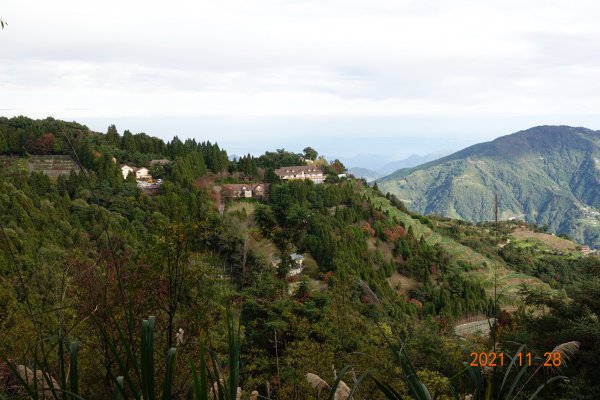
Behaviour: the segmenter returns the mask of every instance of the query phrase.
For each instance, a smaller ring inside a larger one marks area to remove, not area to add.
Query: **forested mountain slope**
[[[515,217],[541,226],[546,225],[554,232],[567,234],[579,241],[596,247],[600,246],[600,132],[587,129],[564,126],[540,126],[499,138],[491,142],[474,145],[451,155],[412,169],[402,169],[387,177],[381,179],[378,183],[383,192],[393,193],[403,200],[411,210],[426,214],[436,214],[473,221],[489,221],[494,219],[494,192],[498,195],[500,219]]]
[[[464,368],[466,342],[454,335],[453,324],[494,315],[503,321],[496,340],[521,341],[539,355],[564,341],[579,340],[588,363],[575,365],[563,373],[580,378],[577,387],[552,387],[553,393],[568,395],[592,385],[598,352],[597,287],[586,271],[598,271],[598,259],[579,255],[568,242],[562,254],[525,239],[522,233],[535,228],[520,226],[520,236],[514,234],[515,223],[493,226],[412,214],[395,196],[383,194],[360,180],[340,178],[333,165],[323,164],[327,182],[317,185],[309,181],[281,182],[268,171],[301,162],[301,155],[283,150],[232,160],[214,143],[174,139],[167,143],[143,134],[119,134],[113,125],[106,134],[92,132],[81,125],[48,119],[40,122],[21,117],[0,120],[0,129],[7,161],[0,173],[0,397],[13,398],[27,395],[11,377],[10,363],[44,370],[63,385],[74,380],[66,371],[73,365],[72,344],[79,343],[79,395],[86,399],[111,399],[119,376],[128,375],[127,392],[135,391],[150,375],[161,381],[168,371],[163,356],[175,349],[174,382],[167,398],[184,399],[192,382],[190,367],[209,357],[208,379],[213,383],[239,372],[236,382],[246,400],[254,390],[267,399],[319,399],[305,376],[309,371],[331,381],[332,371],[349,364],[357,377],[368,371],[407,399],[409,392],[406,364],[400,366],[387,341],[402,338],[422,382],[444,399],[484,390],[471,384]],[[151,169],[165,181],[154,193],[143,192],[130,175],[124,180],[118,164],[144,165],[156,157],[167,161],[159,168]],[[226,199],[215,196],[215,186],[232,181],[252,182],[270,178],[268,198]],[[77,169],[55,177],[22,167],[25,161],[37,154],[59,154],[77,161]],[[156,316],[154,361],[141,378],[135,374],[135,361],[148,341],[139,341],[140,324],[149,316]],[[347,381],[364,399],[386,399],[373,379],[355,380],[348,373]],[[227,358],[232,316],[239,325],[237,362]],[[521,390],[529,396],[547,378],[532,373]],[[493,338],[481,337],[469,342],[469,351],[489,351]],[[289,275],[298,254],[305,256],[304,270],[296,275]],[[536,318],[540,307],[551,321]],[[499,297],[495,302],[493,282],[498,282]]]

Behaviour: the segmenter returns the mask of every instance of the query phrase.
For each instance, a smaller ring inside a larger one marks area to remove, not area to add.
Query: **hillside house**
[[[143,167],[136,170],[135,169],[136,180],[145,180],[152,179],[152,177],[150,174],[148,169],[144,167]]]
[[[588,255],[592,253],[592,252],[589,246],[587,245],[582,245],[580,249],[581,254],[586,255]]]
[[[325,178],[323,172],[320,168],[310,165],[306,166],[295,166],[283,167],[275,170],[275,172],[279,178],[283,180],[306,179],[312,180],[314,183],[318,184],[323,182]]]
[[[300,157],[300,160],[304,162],[308,165],[310,165],[314,164],[314,160],[313,160],[309,158]]]
[[[294,263],[294,267],[290,269],[291,270],[287,273],[287,277],[289,277],[296,276],[302,273],[304,269],[304,256],[300,254],[294,253],[290,255]]]
[[[231,184],[227,185],[222,185],[222,193],[225,198],[251,198],[252,194],[251,185],[247,184]]]
[[[254,198],[255,197],[263,197],[266,195],[267,189],[267,185],[265,184],[260,183],[255,185],[254,186],[252,190]]]
[[[123,165],[121,168],[122,174],[124,179],[126,179],[129,173],[134,173],[135,171],[135,169],[134,168],[127,165]]]
[[[299,275],[303,272],[304,268],[304,255],[296,253],[289,254],[293,263],[289,271],[287,272],[286,277],[290,278]],[[279,268],[281,262],[281,258],[276,258],[271,261],[274,268]]]
[[[225,184],[221,186],[221,193],[224,198],[250,198],[257,197],[261,198],[265,196],[267,189],[267,185],[262,183],[249,183],[245,184]]]
[[[129,173],[135,174],[136,180],[152,180],[152,176],[150,174],[148,169],[144,167],[140,168],[137,168],[126,165],[121,166],[121,171],[124,179],[126,179]]]

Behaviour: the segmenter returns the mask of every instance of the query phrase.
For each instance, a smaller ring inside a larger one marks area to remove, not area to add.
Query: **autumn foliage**
[[[399,225],[394,226],[394,227],[387,229],[384,230],[383,233],[387,241],[391,242],[395,242],[396,241],[400,238],[405,238],[407,233],[405,229],[401,226]]]

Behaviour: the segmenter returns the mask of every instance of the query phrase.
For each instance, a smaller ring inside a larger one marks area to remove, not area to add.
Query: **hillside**
[[[496,279],[497,286],[504,294],[502,299],[505,304],[513,306],[519,303],[517,292],[522,284],[539,287],[551,293],[552,289],[535,277],[517,272],[502,259],[497,256],[497,247],[494,240],[490,238],[490,242],[481,246],[487,254],[482,254],[481,249],[475,249],[468,242],[462,243],[457,239],[445,234],[444,226],[455,225],[461,222],[453,220],[447,221],[437,221],[424,218],[414,218],[395,207],[383,197],[374,196],[369,199],[377,208],[382,210],[389,216],[402,222],[405,227],[411,228],[418,238],[424,238],[429,245],[438,246],[451,257],[454,262],[461,267],[461,272],[480,283],[487,289],[488,295],[492,297],[494,278]],[[491,235],[490,230],[483,227],[473,226],[470,236],[480,239]]]
[[[600,162],[600,132],[587,129],[564,126],[540,126],[499,138],[493,141],[475,145],[438,160],[410,169],[402,169],[380,180],[378,184],[382,191],[394,194],[404,201],[410,209],[423,214],[437,214],[472,221],[488,221],[494,218],[493,202],[494,192],[498,194],[500,219],[518,218],[541,226],[547,225],[552,232],[568,234],[576,240],[596,247],[600,247],[600,175],[598,166]]]
[[[197,364],[205,371],[202,353],[213,366],[210,383],[232,372],[226,365],[239,365],[238,386],[245,400],[254,392],[271,399],[321,399],[307,381],[307,372],[331,378],[331,369],[351,365],[359,377],[368,370],[408,398],[409,391],[388,339],[401,338],[424,384],[445,395],[434,398],[461,398],[475,391],[464,369],[465,353],[457,349],[467,345],[467,351],[486,351],[496,342],[522,342],[539,355],[565,341],[589,341],[580,352],[588,359],[599,359],[595,345],[598,329],[597,286],[587,287],[586,271],[598,271],[599,258],[581,256],[573,243],[547,234],[525,223],[478,224],[409,212],[401,201],[353,178],[339,177],[333,167],[322,185],[308,180],[283,181],[273,176],[266,196],[248,198],[217,196],[214,188],[232,180],[255,183],[282,165],[297,165],[301,156],[284,150],[229,161],[226,152],[213,143],[174,139],[170,142],[109,127],[107,134],[96,133],[58,121],[19,119],[0,120],[4,142],[2,166],[16,173],[0,173],[0,375],[0,398],[26,398],[22,388],[11,378],[10,359],[61,380],[64,350],[69,348],[68,365],[81,365],[78,381],[82,398],[112,398],[117,376],[128,376],[132,391],[142,383],[125,363],[145,351],[147,340],[139,340],[139,327],[157,326],[153,337],[157,362],[176,351],[172,399],[184,399],[191,382],[190,366]],[[145,193],[130,179],[124,179],[118,164],[131,161],[142,164],[152,157],[172,160],[162,169],[154,169],[165,181],[155,192]],[[469,321],[484,327],[495,309],[499,323],[496,337],[480,336],[466,342],[454,334],[474,333]],[[361,398],[384,400],[376,383],[357,379],[348,382],[361,390]],[[565,374],[592,382],[596,368],[579,366]],[[72,158],[81,160],[86,173],[55,174],[55,170],[72,168]],[[543,382],[541,375],[531,374],[527,395]],[[149,367],[148,371],[160,381],[173,371]],[[532,319],[549,315],[550,324]],[[42,359],[31,358],[32,351],[38,351]],[[562,309],[576,303],[586,307]],[[79,356],[71,349],[80,346]]]

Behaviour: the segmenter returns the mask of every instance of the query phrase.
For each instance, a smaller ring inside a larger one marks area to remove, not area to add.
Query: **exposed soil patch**
[[[397,293],[403,296],[406,296],[410,290],[418,287],[418,282],[414,279],[398,273],[399,272],[395,272],[387,279],[388,283],[392,289],[396,290]]]

